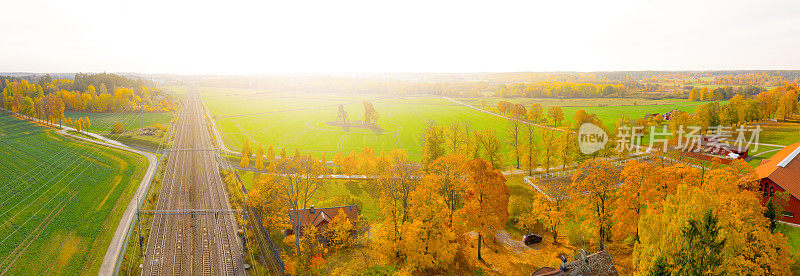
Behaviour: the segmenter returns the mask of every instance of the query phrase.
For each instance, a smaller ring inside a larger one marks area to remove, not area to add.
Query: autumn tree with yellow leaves
[[[397,245],[402,243],[403,235],[403,226],[409,219],[409,206],[412,192],[417,188],[418,182],[419,166],[409,161],[405,152],[399,148],[377,157],[374,170],[378,172],[377,184],[381,194],[379,200],[383,217],[380,228],[376,232],[376,249],[387,263],[398,264],[404,260],[405,254]]]
[[[522,164],[523,169],[528,171],[528,175],[531,176],[534,169],[538,166],[539,158],[538,156],[540,151],[538,144],[536,141],[536,130],[537,126],[526,124],[522,128],[522,134],[521,136],[522,140],[521,144]]]
[[[463,204],[463,199],[466,188],[465,182],[467,173],[466,159],[463,155],[455,154],[449,154],[439,158],[430,165],[430,169],[428,175],[424,178],[424,182],[429,183],[436,189],[433,190],[440,195],[448,211],[448,224],[452,225],[453,221],[453,215]]]
[[[339,209],[337,214],[327,228],[327,238],[329,243],[333,248],[338,249],[349,246],[351,243],[352,237],[355,231],[355,227],[354,225],[347,216],[343,209]]]
[[[473,132],[476,143],[476,149],[474,158],[480,158],[491,164],[494,169],[502,169],[503,165],[502,146],[494,129],[485,129],[483,130],[478,130]]]
[[[250,159],[248,155],[243,155],[240,161],[239,165],[241,168],[245,168],[249,167],[249,163],[250,163],[249,159]]]
[[[523,215],[523,219],[528,221],[523,224],[530,225],[534,225],[535,223],[539,223],[552,234],[553,241],[558,243],[558,237],[559,229],[563,226],[566,221],[567,210],[566,203],[567,199],[562,197],[552,198],[548,198],[540,194],[538,194],[534,199],[531,206],[531,212]]]
[[[422,149],[423,154],[421,162],[426,170],[427,170],[428,165],[441,156],[445,154],[445,139],[444,128],[433,123],[429,123],[425,131],[424,142]]]
[[[470,151],[472,146],[472,142],[470,130],[468,122],[462,123],[454,123],[449,126],[445,129],[445,136],[444,134],[446,148],[452,153],[455,154],[456,153],[465,154]]]
[[[254,176],[254,187],[248,191],[246,200],[248,205],[258,210],[260,216],[264,227],[274,231],[282,231],[290,226],[289,219],[286,215],[288,211],[286,203],[285,194],[278,180],[278,176],[270,174],[260,174]]]
[[[324,176],[323,163],[309,156],[296,156],[290,160],[281,158],[280,162],[285,163],[286,174],[279,177],[277,181],[281,191],[281,197],[288,208],[290,213],[299,210],[308,208],[311,201],[319,190],[324,186],[327,180],[319,176]],[[291,223],[295,234],[296,252],[297,257],[301,255],[300,240],[299,235],[304,219],[305,212],[298,212],[301,214],[291,216]]]
[[[503,228],[509,216],[508,211],[508,206],[509,192],[505,184],[506,180],[503,176],[500,171],[495,169],[491,164],[481,159],[475,159],[467,162],[468,170],[467,187],[464,206],[459,212],[463,217],[467,229],[478,232],[477,249],[478,260],[482,260],[481,251],[481,245],[483,242],[483,235],[492,235]]]
[[[257,171],[262,171],[264,168],[264,164],[263,160],[264,156],[264,150],[261,144],[259,144],[255,154],[256,161],[255,159],[255,167]]]
[[[570,198],[576,201],[580,215],[585,219],[581,227],[587,230],[594,230],[600,248],[604,249],[607,236],[611,220],[612,205],[616,188],[619,183],[620,175],[619,169],[613,166],[606,159],[590,159],[583,163],[572,176],[572,181],[570,194]]]
[[[553,122],[555,127],[558,127],[561,122],[563,121],[564,117],[562,110],[559,106],[553,106],[548,109],[548,116]]]
[[[712,267],[705,273],[739,275],[791,275],[790,267],[793,263],[786,237],[779,233],[772,233],[769,228],[769,220],[764,216],[765,208],[757,195],[756,180],[752,168],[744,161],[736,160],[729,166],[708,171],[705,175],[701,185],[679,183],[675,192],[666,196],[661,212],[646,212],[639,221],[641,243],[634,247],[633,256],[633,263],[638,275],[645,275],[659,263],[659,267],[668,266],[667,271],[674,272],[680,266],[679,255],[692,242],[682,233],[691,220],[699,220],[709,211],[718,214],[719,240],[726,240],[721,252],[721,263]]]
[[[404,270],[412,272],[422,272],[431,273],[435,271],[451,267],[458,250],[458,244],[456,240],[456,235],[447,224],[447,220],[450,215],[450,211],[444,203],[443,198],[436,192],[437,188],[431,182],[419,186],[413,193],[410,208],[411,219],[403,225],[403,237],[401,245],[406,257]]]
[[[618,197],[614,203],[614,210],[612,215],[616,223],[613,229],[613,235],[616,240],[623,240],[631,235],[635,242],[639,243],[638,224],[639,218],[646,208],[647,204],[652,203],[655,189],[657,189],[658,177],[660,174],[660,169],[647,162],[640,162],[633,160],[627,162],[621,173],[621,178],[622,184],[617,192]]]

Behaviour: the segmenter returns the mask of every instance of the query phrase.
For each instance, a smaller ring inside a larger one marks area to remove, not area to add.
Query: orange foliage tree
[[[574,199],[585,219],[582,225],[584,229],[593,229],[597,235],[598,243],[601,249],[604,249],[604,243],[607,237],[611,221],[610,217],[612,202],[615,190],[619,182],[620,175],[619,169],[613,166],[605,159],[591,159],[584,162],[573,175],[570,194],[570,198]]]
[[[482,261],[481,250],[481,245],[483,241],[483,235],[492,235],[503,228],[509,216],[508,211],[508,206],[509,192],[505,184],[506,180],[501,173],[488,163],[481,159],[474,159],[467,163],[469,170],[467,181],[467,187],[464,206],[460,211],[464,219],[467,228],[478,232],[478,259]]]

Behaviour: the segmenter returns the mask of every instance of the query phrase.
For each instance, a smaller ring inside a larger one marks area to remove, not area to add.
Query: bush
[[[125,132],[125,128],[121,123],[117,122],[118,123],[115,123],[112,129],[112,134],[120,134],[124,132]]]
[[[397,269],[393,266],[392,265],[382,266],[375,265],[370,267],[363,271],[361,275],[364,276],[373,276],[392,275],[396,273]]]
[[[564,233],[567,238],[571,244],[579,247],[584,246],[589,244],[593,235],[582,228],[580,222],[568,222],[564,227]]]

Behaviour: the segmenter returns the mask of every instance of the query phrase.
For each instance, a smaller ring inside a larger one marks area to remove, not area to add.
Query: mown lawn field
[[[640,98],[581,98],[571,99],[549,98],[508,98],[488,97],[486,98],[459,98],[459,100],[478,106],[483,104],[488,105],[495,105],[500,101],[504,101],[523,104],[527,106],[536,103],[546,107],[552,106],[556,106],[567,107],[565,106],[582,107],[611,106],[656,105],[665,105],[687,100],[673,99],[668,99],[660,100]]]
[[[297,148],[302,151],[327,152],[329,159],[335,152],[347,152],[360,150],[367,146],[371,147],[377,151],[386,151],[397,148],[405,148],[410,157],[416,159],[421,156],[420,140],[428,122],[434,122],[440,125],[468,122],[472,129],[494,128],[503,137],[509,121],[439,98],[423,98],[419,97],[399,98],[355,96],[326,96],[308,97],[244,93],[236,94],[202,90],[204,101],[217,122],[217,126],[229,147],[235,150],[240,148],[246,138],[265,145],[269,144],[292,151]],[[343,105],[349,115],[348,120],[363,120],[363,100],[369,100],[381,115],[378,123],[381,129],[347,128],[326,124],[337,120],[336,115],[339,105]]]
[[[434,96],[413,96],[408,97],[357,95],[290,93],[280,93],[261,89],[231,89],[202,87],[203,99],[216,121],[219,130],[229,148],[239,150],[245,139],[264,144],[269,144],[292,151],[297,148],[303,151],[326,152],[329,158],[337,152],[349,152],[369,146],[378,151],[385,151],[397,148],[404,148],[413,160],[421,157],[421,141],[424,130],[429,121],[443,126],[467,121],[472,129],[494,128],[502,140],[506,140],[507,120]],[[648,113],[662,113],[675,109],[691,112],[701,103],[681,100],[607,99],[511,99],[527,105],[539,101],[547,106],[561,105],[567,121],[571,120],[577,110],[582,109],[595,114],[607,124],[613,124],[624,113],[634,120]],[[363,101],[371,101],[381,116],[378,121],[381,129],[345,128],[326,124],[337,120],[336,116],[339,105],[343,105],[349,115],[348,120],[363,120]],[[496,104],[499,99],[457,99],[475,106],[483,102]]]
[[[630,119],[635,120],[643,117],[647,114],[657,113],[662,114],[672,110],[679,110],[690,113],[693,113],[698,106],[707,102],[692,102],[685,100],[656,100],[629,98],[604,98],[582,99],[555,99],[545,98],[543,99],[502,99],[503,100],[515,103],[520,103],[528,106],[534,103],[539,103],[545,107],[544,113],[547,114],[547,109],[553,106],[560,106],[564,115],[565,121],[572,121],[576,111],[583,110],[595,114],[607,125],[614,125],[623,114],[627,115]],[[501,99],[460,99],[458,100],[476,106],[483,104],[495,106]],[[551,125],[554,122],[548,121]]]
[[[502,140],[506,140],[507,120],[466,107],[441,98],[429,97],[384,97],[362,95],[312,94],[298,94],[276,93],[269,90],[209,88],[200,88],[206,104],[218,123],[218,127],[228,147],[238,151],[245,139],[264,144],[271,144],[279,148],[285,146],[291,155],[295,148],[316,153],[325,152],[330,159],[335,152],[350,152],[368,146],[380,151],[403,147],[413,160],[421,157],[421,141],[424,129],[429,121],[442,125],[468,121],[472,129],[494,128]],[[526,99],[518,98],[506,100],[529,105],[535,102],[548,106],[561,105],[566,122],[571,121],[576,111],[582,109],[595,114],[608,125],[615,123],[623,113],[633,120],[650,113],[663,113],[675,109],[692,113],[702,102],[692,102],[684,100],[658,100],[619,98],[589,99]],[[365,100],[372,102],[381,116],[378,122],[382,129],[374,130],[353,128],[347,129],[325,124],[336,119],[336,113],[340,104],[344,106],[351,120],[363,120],[363,104]],[[761,124],[763,130],[760,137],[760,143],[787,145],[797,142],[800,124],[780,122],[765,122]],[[753,158],[748,162],[756,167],[761,160],[772,156],[778,148],[761,145],[756,153],[751,145],[752,154],[769,151]],[[482,103],[495,104],[500,98],[478,99],[459,98],[458,100],[476,106]],[[510,153],[505,146],[506,157]]]
[[[90,121],[91,125],[88,131],[99,133],[105,133],[110,131],[115,123],[119,122],[126,126],[129,129],[133,129],[146,126],[150,126],[157,123],[167,127],[175,114],[170,112],[154,113],[143,113],[139,112],[121,113],[101,113],[79,112],[65,112],[65,117],[73,118],[74,121],[79,118],[88,117]]]
[[[12,117],[5,114],[0,114],[0,196],[0,274],[17,275],[43,275],[50,274],[73,275],[96,275],[114,231],[148,164],[146,159],[129,153],[74,140],[56,134],[54,130]]]

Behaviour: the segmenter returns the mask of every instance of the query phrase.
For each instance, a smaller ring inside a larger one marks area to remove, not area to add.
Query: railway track
[[[184,107],[180,112],[175,128],[175,138],[169,149],[165,174],[153,217],[142,266],[142,275],[245,275],[241,244],[237,231],[239,227],[229,204],[227,191],[219,170],[218,151],[209,149],[214,148],[202,104],[194,90],[190,88],[184,99]]]

